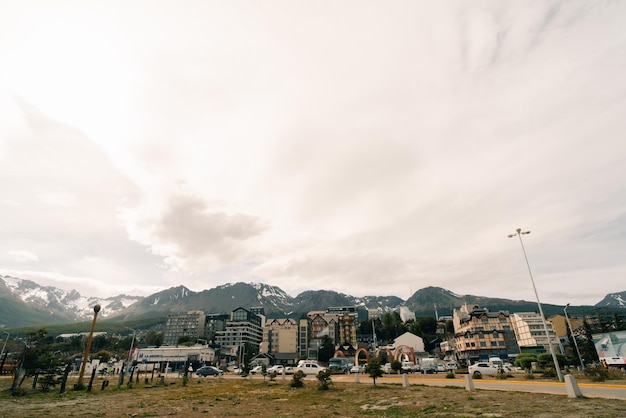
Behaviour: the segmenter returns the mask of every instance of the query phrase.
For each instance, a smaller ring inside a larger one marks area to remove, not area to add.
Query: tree
[[[334,356],[335,348],[332,340],[329,336],[325,335],[321,338],[321,345],[318,351],[318,360],[325,363]]]
[[[159,347],[163,344],[164,334],[161,332],[157,332],[154,330],[149,330],[142,339],[142,342],[147,345],[152,346]]]
[[[595,346],[592,335],[592,330],[590,324],[585,320],[583,322],[584,338],[579,346],[579,348],[585,364],[591,364],[599,360],[599,358]]]
[[[371,358],[367,366],[366,367],[366,371],[373,380],[374,387],[376,384],[376,379],[382,376],[383,372],[381,368],[381,361],[379,357],[374,357],[372,358]]]
[[[391,362],[391,368],[397,375],[399,371],[400,371],[402,367],[402,363],[398,360],[395,360]]]
[[[47,390],[56,383],[56,377],[60,372],[60,363],[58,358],[51,352],[50,347],[53,341],[52,337],[48,335],[45,327],[38,330],[28,333],[22,354],[22,359],[19,368],[21,371],[21,380],[20,373],[16,373],[12,387],[12,394],[19,388],[27,376],[33,376],[33,389],[37,384],[39,375],[43,375],[42,386],[42,390]]]

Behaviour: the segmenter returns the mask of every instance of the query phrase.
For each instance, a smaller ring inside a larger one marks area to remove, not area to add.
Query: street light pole
[[[83,388],[83,379],[87,360],[89,356],[90,347],[93,339],[93,335],[95,327],[97,317],[98,313],[101,309],[100,305],[96,304],[93,309],[94,311],[94,315],[89,335],[87,341],[84,355],[77,384],[77,388]]]
[[[570,305],[568,302],[567,304],[564,308],[564,312],[565,316],[575,347],[581,366],[581,368],[584,372],[585,368],[584,362],[581,355],[573,329],[571,325],[569,317],[567,313],[567,309]]]
[[[536,297],[540,315],[542,321],[545,334],[548,340],[550,350],[556,370],[559,381],[561,382],[565,381],[561,372],[560,367],[548,330],[546,321],[538,294],[525,250],[522,239],[521,235],[530,234],[530,231],[522,231],[519,227],[514,234],[509,234],[507,238],[511,238],[515,236],[518,236],[529,273],[534,292]]]
[[[4,332],[7,336],[4,342],[1,354],[0,355],[0,359],[4,356],[5,350],[10,334],[11,333],[4,331],[6,332]]]
[[[133,350],[135,338],[136,336],[136,330],[132,329],[127,327],[127,329],[133,331],[133,336],[131,340],[131,344],[127,361],[130,363]]]

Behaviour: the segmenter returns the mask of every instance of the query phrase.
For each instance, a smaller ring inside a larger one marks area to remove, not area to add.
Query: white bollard
[[[566,390],[568,397],[573,398],[580,398],[583,396],[574,376],[569,374],[564,376],[566,386]]]
[[[360,380],[359,373],[355,373],[355,383],[360,383]]]
[[[466,375],[465,378],[465,386],[466,390],[471,392],[475,391],[475,389],[471,375]]]
[[[408,388],[409,386],[408,374],[404,373],[406,374],[403,374],[403,388]]]

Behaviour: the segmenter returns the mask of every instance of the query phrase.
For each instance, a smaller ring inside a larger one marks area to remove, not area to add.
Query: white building
[[[415,353],[421,352],[425,352],[425,346],[422,338],[409,332],[405,332],[405,333],[397,337],[393,342],[393,347],[397,348],[402,345],[412,348]]]
[[[512,324],[518,344],[520,348],[529,347],[534,347],[543,346],[549,352],[549,341],[546,335],[541,315],[535,312],[524,312],[520,313],[515,313],[510,316]],[[558,336],[554,330],[551,322],[546,321],[546,325],[553,345],[560,348],[561,352],[563,351]]]
[[[175,347],[171,346],[166,346],[146,348],[141,348],[134,351],[132,358],[139,365],[140,369],[147,370],[164,370],[167,365],[173,370],[178,370],[187,362],[203,364],[214,364],[215,360],[215,350],[207,346],[198,344],[190,347],[184,346]]]
[[[405,322],[416,319],[415,313],[412,311],[406,306],[400,306],[399,310],[399,314],[402,321]]]

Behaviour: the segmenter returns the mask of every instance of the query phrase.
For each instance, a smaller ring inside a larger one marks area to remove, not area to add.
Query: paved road
[[[565,383],[527,380],[497,380],[489,378],[485,378],[480,380],[473,379],[475,389],[517,391],[567,395]],[[626,401],[626,385],[622,384],[612,384],[604,382],[602,383],[577,383],[584,397],[620,399]],[[465,375],[459,375],[454,379],[449,379],[429,376],[417,375],[409,375],[408,380],[410,384],[417,384],[435,386],[465,386]],[[377,379],[377,383],[391,383],[400,384],[404,381],[402,376],[386,376],[381,378]],[[355,375],[333,375],[333,381],[338,382],[355,382]],[[365,375],[360,375],[359,378],[360,383],[372,384],[372,379]]]

